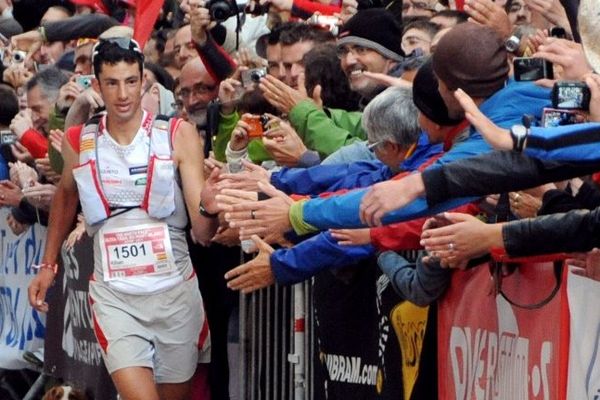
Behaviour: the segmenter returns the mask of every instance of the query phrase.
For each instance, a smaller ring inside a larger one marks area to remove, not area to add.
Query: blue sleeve
[[[376,182],[391,178],[391,171],[379,161],[365,161],[348,164],[320,165],[308,168],[284,168],[277,172],[272,174],[271,183],[277,188],[289,194],[314,195],[325,192],[371,185]]]
[[[272,268],[276,281],[281,284],[292,284],[304,281],[309,278],[326,269],[334,269],[354,264],[375,254],[375,249],[372,245],[352,246],[343,246],[339,245],[329,232],[323,232],[313,237],[304,241],[293,247],[288,249],[278,249],[272,254],[270,259]]]
[[[0,153],[0,180],[6,180],[10,179],[9,172],[8,164],[5,158]]]
[[[380,254],[378,258],[378,264],[380,268],[389,278],[395,291],[403,298],[419,306],[426,306],[437,300],[446,290],[450,282],[451,274],[451,270],[442,268],[439,264],[431,265],[424,265],[420,256],[415,264],[411,264],[403,257],[392,251],[387,251]]]
[[[563,162],[596,162],[600,161],[600,146],[597,145],[600,141],[600,123],[584,123],[580,124],[568,125],[549,128],[532,127],[528,137],[525,152],[528,156],[539,159]]]
[[[321,230],[332,228],[353,228],[364,227],[359,218],[359,206],[368,189],[359,189],[343,195],[312,199],[306,202],[303,207],[303,218],[305,222]],[[424,198],[420,198],[400,209],[390,212],[384,217],[383,222],[387,224],[410,220],[420,217],[430,215],[449,210],[476,200],[477,196],[450,200],[430,208]],[[490,147],[484,141],[479,134],[473,134],[469,140],[455,145],[450,151],[436,161],[432,166],[440,165],[479,154],[489,151]]]

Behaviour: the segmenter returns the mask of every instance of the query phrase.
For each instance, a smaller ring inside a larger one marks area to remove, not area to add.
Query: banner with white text
[[[497,399],[516,400],[560,400],[565,389],[566,353],[568,346],[568,311],[566,307],[566,285],[562,284],[555,296],[551,296],[557,284],[557,276],[552,263],[520,264],[510,275],[500,278],[502,290],[511,302],[521,305],[532,305],[551,298],[546,304],[534,309],[517,307],[498,294],[487,264],[464,271],[454,271],[451,285],[445,297],[439,302],[438,327],[439,399],[446,400]]]
[[[102,359],[101,350],[97,342],[93,328],[93,319],[88,298],[89,279],[93,271],[93,242],[86,234],[71,250],[62,250],[63,267],[56,279],[55,289],[48,301],[50,308],[47,324],[48,335],[46,340],[45,367],[47,373],[62,379],[87,392],[88,397],[98,400],[112,400],[116,398],[116,392]]]
[[[31,266],[39,264],[45,243],[46,233],[46,228],[38,224],[31,226],[17,237],[7,226],[6,219],[10,212],[9,208],[0,208],[0,215],[0,278],[0,368],[9,369],[20,369],[32,366],[22,358],[25,351],[36,352],[40,351],[44,347],[45,324],[46,319],[45,315],[34,310],[29,304],[27,290],[30,281],[37,271]]]

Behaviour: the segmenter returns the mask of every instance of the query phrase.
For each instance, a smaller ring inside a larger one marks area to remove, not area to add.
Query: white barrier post
[[[294,304],[294,345],[293,349],[294,353],[288,356],[288,361],[294,365],[294,400],[304,400],[304,393],[305,380],[304,367],[306,354],[304,354],[305,330],[305,314],[304,291],[304,284],[297,284],[293,286]]]

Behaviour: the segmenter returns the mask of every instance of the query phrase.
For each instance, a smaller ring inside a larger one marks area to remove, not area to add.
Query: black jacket
[[[426,190],[427,202],[432,206],[449,199],[458,197],[477,196],[520,190],[538,186],[545,183],[554,182],[590,174],[600,170],[600,161],[589,163],[568,163],[535,159],[514,151],[494,151],[482,155],[460,160],[435,168],[430,168],[424,171],[422,176]]]
[[[513,257],[562,252],[575,252],[588,251],[596,247],[600,247],[600,207],[593,210],[574,210],[567,213],[555,214],[510,222],[504,225],[502,231],[506,253]]]

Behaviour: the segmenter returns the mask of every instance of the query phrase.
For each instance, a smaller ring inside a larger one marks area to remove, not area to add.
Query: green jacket
[[[366,134],[363,130],[361,124],[362,112],[350,112],[338,109],[319,108],[312,100],[305,100],[293,107],[288,116],[291,123],[298,133],[307,147],[320,153],[321,157],[324,158],[344,146],[360,140],[366,140]]]
[[[57,173],[62,173],[64,162],[61,154],[57,151],[56,151],[52,145],[48,145],[48,155],[50,163],[51,168]],[[49,129],[59,129],[64,131],[65,121],[65,116],[60,112],[56,106],[50,110],[49,119]]]
[[[240,118],[239,112],[235,112],[228,115],[220,114],[220,118],[217,133],[212,139],[212,146],[215,157],[218,161],[226,162],[225,152],[228,143],[231,137],[231,134]],[[262,140],[258,139],[254,139],[249,142],[248,147],[248,156],[253,163],[259,164],[267,160],[272,160],[272,158],[263,145]]]

